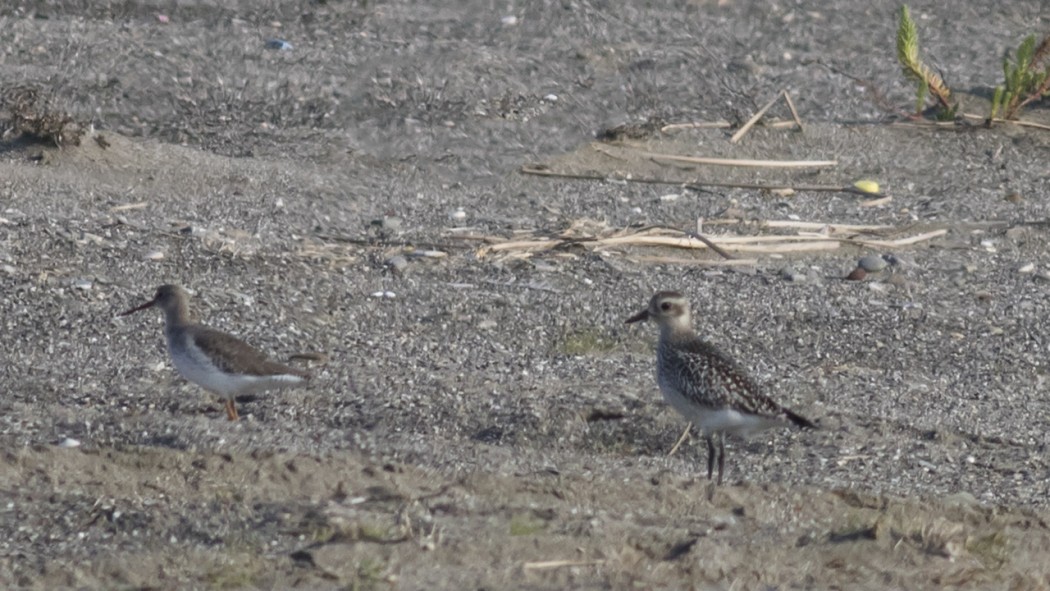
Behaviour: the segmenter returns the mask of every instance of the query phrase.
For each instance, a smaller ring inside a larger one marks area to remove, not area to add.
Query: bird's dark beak
[[[126,311],[119,314],[118,316],[124,316],[152,307],[157,303],[155,298],[139,306]]]
[[[647,308],[646,309],[626,320],[625,324],[629,324],[638,322],[648,320],[650,316]]]

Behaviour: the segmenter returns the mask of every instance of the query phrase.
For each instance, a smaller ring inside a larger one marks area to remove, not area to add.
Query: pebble
[[[93,285],[92,281],[88,280],[80,279],[82,280],[77,280],[71,285],[76,289],[80,290],[85,291],[92,289]]]
[[[1032,273],[1035,271],[1035,267],[1034,263],[1027,263],[1020,267],[1018,270],[1019,273],[1026,274]]]
[[[73,448],[78,447],[82,444],[79,440],[72,438],[67,437],[58,443],[58,446],[62,448]]]
[[[293,49],[293,45],[285,40],[281,39],[274,38],[266,41],[266,48],[270,49],[286,51]]]
[[[466,219],[467,215],[463,207],[459,207],[449,214],[450,219],[456,220],[458,221]]]
[[[858,262],[858,268],[860,268],[867,272],[877,272],[881,271],[887,267],[889,263],[883,256],[871,254],[861,257]]]
[[[781,274],[783,278],[790,282],[800,283],[808,281],[808,274],[792,269],[784,269]]]
[[[387,259],[384,263],[387,267],[389,267],[396,272],[401,273],[407,270],[409,263],[408,259],[402,255],[396,255]]]
[[[404,222],[403,218],[396,216],[384,216],[383,218],[373,221],[372,225],[379,228],[381,232],[388,234],[396,234],[403,228]]]
[[[496,320],[487,319],[482,321],[478,325],[479,330],[490,330],[494,329],[498,326]]]
[[[862,267],[858,266],[846,276],[847,280],[855,281],[859,281],[865,279],[867,274],[865,270]]]
[[[667,202],[672,202],[677,200],[680,198],[680,194],[674,193],[666,194],[659,197],[660,201]]]
[[[147,252],[144,256],[144,259],[153,261],[157,261],[165,259],[165,255],[162,251],[156,250]]]

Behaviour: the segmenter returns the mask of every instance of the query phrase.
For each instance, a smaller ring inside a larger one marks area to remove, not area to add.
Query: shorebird
[[[708,447],[708,479],[712,479],[713,469],[717,458],[718,471],[717,484],[722,484],[725,457],[724,434],[746,435],[765,429],[793,424],[802,428],[817,428],[814,423],[777,403],[763,393],[758,385],[739,364],[712,344],[699,338],[692,329],[689,302],[682,294],[671,291],[660,291],[652,297],[647,308],[627,320],[628,324],[646,320],[654,320],[661,330],[657,348],[657,381],[665,400],[689,421],[702,431]]]
[[[165,334],[168,350],[175,368],[182,377],[221,397],[229,420],[236,421],[239,417],[235,403],[235,396],[304,384],[311,377],[306,372],[272,361],[243,341],[231,335],[194,323],[189,314],[188,295],[181,287],[174,285],[162,285],[157,289],[153,300],[119,314],[124,316],[152,307],[159,307],[165,314]]]

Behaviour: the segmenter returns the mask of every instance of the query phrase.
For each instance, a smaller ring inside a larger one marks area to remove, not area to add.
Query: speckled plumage
[[[718,483],[721,484],[724,467],[724,433],[747,434],[764,429],[791,424],[804,428],[816,428],[812,422],[780,405],[763,393],[759,385],[751,378],[743,367],[712,344],[699,338],[692,329],[688,302],[680,293],[665,291],[654,294],[647,308],[629,319],[628,323],[652,319],[660,326],[660,337],[657,349],[657,380],[664,397],[671,406],[702,430],[709,448],[708,477],[712,477],[716,455],[719,468]],[[714,443],[716,437],[719,442],[717,455]]]

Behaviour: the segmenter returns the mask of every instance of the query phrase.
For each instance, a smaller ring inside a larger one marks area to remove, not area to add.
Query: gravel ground
[[[79,146],[35,144],[8,132],[0,145],[0,585],[6,588],[616,589],[621,588],[1046,588],[1050,488],[1048,370],[1050,136],[1037,129],[898,125],[915,100],[894,62],[895,3],[599,2],[156,2],[8,2],[0,11],[0,89],[33,83],[55,97],[53,107],[91,125]],[[667,457],[683,423],[658,395],[653,376],[655,329],[622,324],[660,288],[688,294],[699,332],[739,359],[778,400],[822,424],[817,432],[778,431],[727,444],[727,485],[712,493],[703,473],[706,449],[695,441]],[[169,281],[193,290],[193,312],[209,325],[238,335],[279,359],[306,352],[324,353],[310,387],[241,400],[242,421],[227,423],[220,404],[175,374],[165,354],[159,313],[115,317]],[[945,230],[909,246],[860,246],[773,255],[739,267],[709,266],[715,256],[672,248],[567,246],[546,251],[492,250],[495,242],[664,226],[693,229],[701,217],[708,235],[773,233],[761,222],[777,220],[892,226],[891,239]],[[913,3],[924,54],[941,69],[969,112],[981,113],[1005,49],[1048,24],[1041,2],[972,3]],[[622,123],[744,120],[782,88],[791,92],[807,130],[756,128],[737,145],[724,129],[653,132],[595,149],[595,136]],[[623,182],[626,175],[679,180],[841,185],[874,178],[892,200],[874,206],[857,194],[684,187]],[[835,168],[786,172],[667,167],[641,151],[742,158],[836,159]],[[858,282],[845,279],[862,256],[890,255],[894,263]],[[522,175],[522,165],[611,178],[606,182]],[[1049,123],[1045,105],[1035,104],[1025,116]]]

